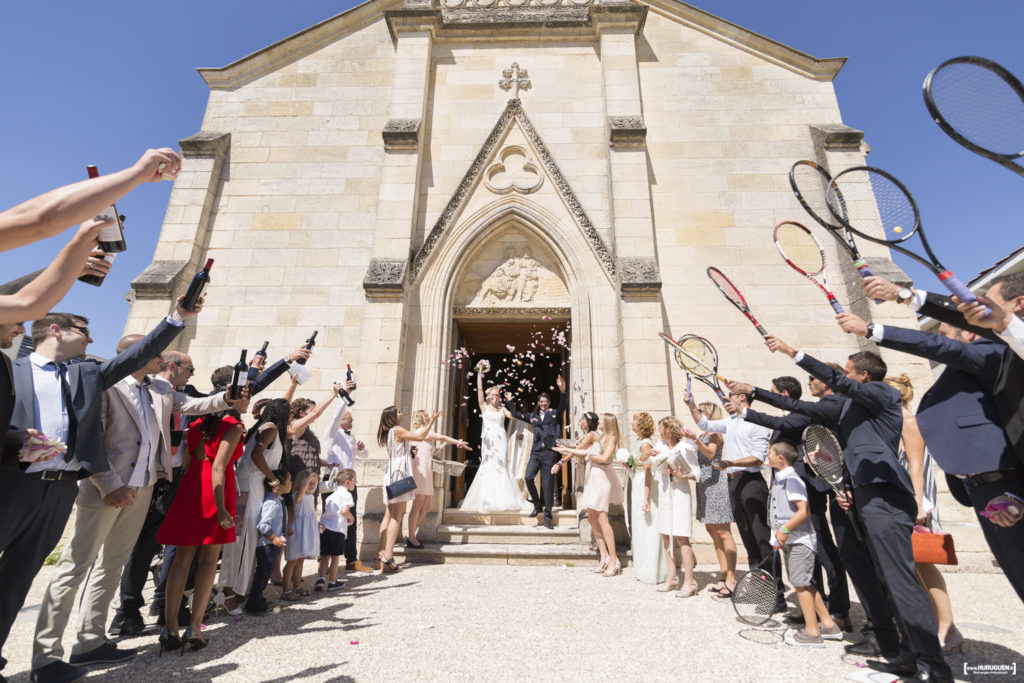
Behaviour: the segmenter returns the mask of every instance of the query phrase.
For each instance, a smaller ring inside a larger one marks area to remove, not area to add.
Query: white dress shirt
[[[704,431],[725,434],[724,440],[725,446],[724,459],[733,461],[753,456],[757,458],[762,464],[748,467],[730,467],[726,469],[727,474],[732,474],[738,472],[759,472],[765,460],[769,446],[771,432],[768,428],[747,422],[737,416],[731,416],[727,418],[718,420],[709,420],[703,414],[697,426]]]
[[[142,487],[155,483],[157,476],[157,455],[161,437],[159,425],[153,408],[149,387],[152,381],[147,377],[141,383],[133,377],[129,376],[120,381],[128,391],[141,424],[139,454],[127,486]]]
[[[69,428],[68,411],[64,401],[58,364],[34,351],[29,357],[33,381],[35,422],[34,427],[47,437],[59,439],[63,442],[67,443]],[[82,468],[76,456],[66,461],[62,456],[58,456],[48,461],[33,463],[24,471],[32,473],[48,470],[63,470],[76,471]]]

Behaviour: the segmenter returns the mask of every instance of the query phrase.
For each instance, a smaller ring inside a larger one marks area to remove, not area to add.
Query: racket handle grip
[[[863,279],[873,276],[873,273],[868,266],[863,258],[861,258],[854,261],[855,266]],[[884,300],[876,298],[874,300],[875,304],[880,304],[884,303]]]
[[[722,389],[715,387],[715,392],[720,401],[724,406],[728,404],[728,399],[721,390]]]
[[[954,274],[947,270],[938,275],[939,279],[948,289],[953,294],[959,299],[961,303],[969,303],[977,300],[977,296],[967,288]],[[986,307],[985,315],[989,315],[992,312]]]
[[[841,314],[845,312],[841,304],[833,297],[828,300],[831,306],[836,314]]]
[[[755,328],[762,337],[767,336],[767,332],[758,322],[754,321]]]

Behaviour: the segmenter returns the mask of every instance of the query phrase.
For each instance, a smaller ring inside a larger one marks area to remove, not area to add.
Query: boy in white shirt
[[[356,472],[352,469],[342,469],[335,475],[334,480],[339,487],[325,499],[319,527],[321,532],[320,544],[321,556],[319,567],[319,577],[315,588],[320,591],[325,584],[328,592],[342,589],[346,583],[337,580],[340,558],[344,555],[345,539],[349,525],[354,523],[352,492],[356,484]]]
[[[771,494],[769,511],[772,528],[773,544],[781,549],[789,578],[796,591],[805,624],[804,628],[786,635],[785,643],[799,647],[824,647],[824,640],[843,640],[842,631],[834,622],[819,593],[812,584],[817,539],[811,524],[806,523],[809,518],[806,485],[792,467],[799,455],[796,448],[790,443],[780,441],[769,447],[767,462],[776,472]]]

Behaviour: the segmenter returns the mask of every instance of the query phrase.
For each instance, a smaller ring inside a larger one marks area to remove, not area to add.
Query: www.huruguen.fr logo
[[[1009,675],[1016,676],[1017,672],[1017,662],[1006,664],[970,664],[966,662],[963,665],[963,673],[965,676],[976,675],[1000,675],[1005,676]]]

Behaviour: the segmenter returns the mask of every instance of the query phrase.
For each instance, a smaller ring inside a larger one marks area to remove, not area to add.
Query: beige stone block
[[[267,213],[256,215],[253,220],[253,230],[300,230],[302,221],[302,214],[298,213]]]

